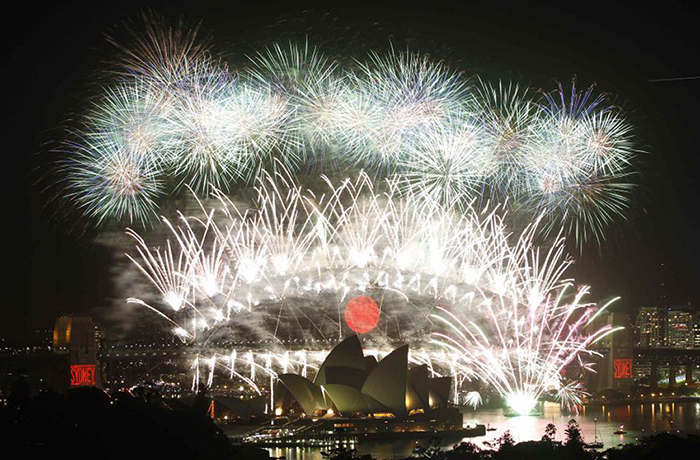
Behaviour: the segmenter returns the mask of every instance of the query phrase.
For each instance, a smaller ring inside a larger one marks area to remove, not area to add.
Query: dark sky
[[[555,80],[567,83],[575,74],[581,87],[595,82],[601,90],[614,94],[635,126],[638,145],[647,152],[639,156],[638,187],[628,221],[614,225],[602,247],[587,250],[573,269],[578,281],[591,285],[594,298],[622,295],[621,309],[657,304],[663,281],[670,303],[700,302],[700,241],[698,229],[700,150],[700,80],[649,82],[653,79],[700,76],[697,40],[700,16],[693,2],[657,2],[655,7],[624,7],[584,2],[553,6],[535,2],[516,6],[494,2],[403,2],[398,6],[379,7],[352,2],[345,7],[303,7],[291,2],[230,2],[199,2],[187,8],[174,2],[151,2],[152,10],[175,20],[181,17],[213,33],[215,49],[232,52],[234,60],[272,41],[309,36],[311,42],[345,53],[361,55],[370,48],[385,49],[390,41],[399,48],[423,50],[490,79],[510,79],[539,88],[553,89]],[[56,314],[102,308],[109,293],[109,252],[91,242],[94,235],[77,232],[80,222],[56,218],[66,212],[41,189],[53,179],[45,176],[53,157],[50,149],[63,135],[63,127],[88,104],[105,63],[113,54],[103,34],[138,16],[146,1],[129,6],[91,2],[75,2],[43,8],[32,2],[23,2],[16,13],[4,17],[2,47],[2,152],[5,162],[5,271],[9,273],[0,324],[0,338],[22,337],[34,329],[51,325]]]

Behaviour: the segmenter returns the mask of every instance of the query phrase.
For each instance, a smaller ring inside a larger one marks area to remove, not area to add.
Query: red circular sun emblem
[[[375,300],[367,296],[359,296],[350,300],[346,306],[345,311],[345,318],[346,322],[351,329],[358,333],[367,333],[371,331],[377,326],[380,314],[379,308]]]

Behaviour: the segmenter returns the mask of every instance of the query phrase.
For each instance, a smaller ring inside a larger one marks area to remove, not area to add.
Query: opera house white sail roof
[[[320,367],[313,381],[296,374],[281,374],[275,403],[276,413],[283,414],[293,410],[294,401],[308,417],[329,413],[347,416],[381,414],[400,417],[416,411],[425,411],[447,406],[451,377],[430,378],[427,366],[421,365],[408,370],[408,344],[398,347],[378,362],[371,356],[364,356],[358,336],[353,335],[340,342],[328,355]]]

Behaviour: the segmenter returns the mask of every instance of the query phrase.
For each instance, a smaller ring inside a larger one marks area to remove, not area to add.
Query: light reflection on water
[[[486,424],[498,429],[480,437],[463,439],[483,446],[483,441],[491,441],[501,436],[508,429],[516,441],[540,440],[548,423],[553,423],[557,429],[557,439],[563,441],[565,425],[573,417],[579,422],[585,442],[593,442],[596,436],[596,426],[598,440],[604,443],[606,448],[620,444],[636,442],[637,438],[659,432],[700,433],[700,403],[694,402],[590,406],[581,413],[576,415],[561,411],[558,404],[546,402],[540,405],[541,416],[529,416],[505,417],[501,409],[487,409],[474,412],[470,409],[464,409],[464,422]],[[369,453],[376,459],[402,459],[411,456],[413,448],[426,442],[424,441],[397,440],[364,442],[349,447],[357,449],[360,454]],[[268,448],[271,457],[284,457],[288,460],[322,460],[321,452],[329,448],[290,448]],[[441,441],[442,448],[450,449],[459,439]],[[627,435],[617,435],[613,433],[620,425],[624,425]]]
[[[586,442],[594,441],[596,437],[596,425],[598,440],[604,443],[606,448],[622,443],[635,442],[637,438],[657,432],[675,431],[700,433],[700,403],[692,402],[683,402],[679,403],[667,403],[588,406],[578,415],[562,412],[557,404],[545,402],[542,406],[542,415],[537,417],[528,416],[504,418],[500,410],[486,410],[473,413],[465,413],[465,421],[474,419],[481,423],[490,423],[499,429],[494,432],[489,432],[486,437],[476,438],[475,442],[480,443],[487,440],[496,438],[509,429],[516,441],[540,439],[547,424],[552,422],[557,428],[557,439],[563,440],[565,426],[569,419],[574,418],[579,424]],[[627,435],[617,435],[613,433],[620,425],[624,425]]]

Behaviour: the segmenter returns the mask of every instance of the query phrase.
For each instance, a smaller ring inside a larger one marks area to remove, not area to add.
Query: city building
[[[689,305],[684,306],[666,306],[662,308],[646,307],[639,310],[635,323],[637,336],[634,363],[634,378],[637,383],[655,388],[659,385],[668,385],[672,387],[677,383],[676,379],[679,370],[684,370],[685,380],[680,380],[689,383],[694,382],[693,373],[698,361],[697,349],[700,348],[700,336],[698,322],[698,312]]]
[[[659,347],[664,346],[666,334],[666,320],[665,309],[654,307],[641,307],[638,312],[635,323],[638,338],[637,342],[637,346],[642,347]]]
[[[695,315],[690,307],[669,307],[667,311],[666,326],[666,345],[675,348],[691,348],[694,343],[694,335]]]

